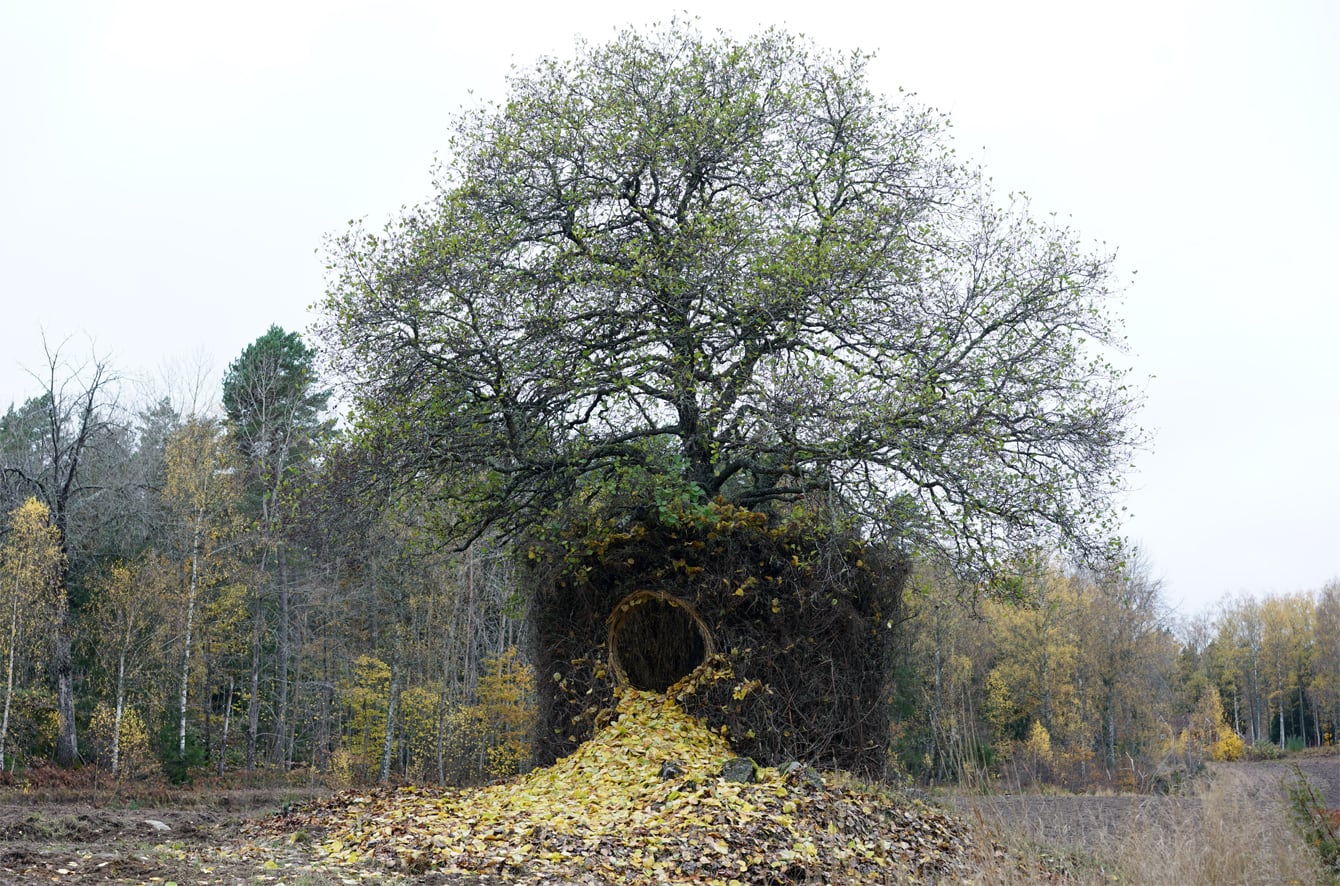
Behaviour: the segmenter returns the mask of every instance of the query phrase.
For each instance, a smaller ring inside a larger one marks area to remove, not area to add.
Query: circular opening
[[[617,679],[622,683],[644,691],[663,692],[703,663],[713,650],[707,626],[686,602],[660,592],[640,591],[626,597],[617,604],[609,619],[610,627],[609,645],[611,661]]]

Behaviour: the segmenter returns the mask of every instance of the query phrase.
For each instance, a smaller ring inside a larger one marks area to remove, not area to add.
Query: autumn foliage
[[[722,765],[736,756],[723,736],[657,692],[621,691],[614,719],[569,757],[508,782],[477,790],[403,789],[341,794],[272,822],[270,828],[286,833],[318,827],[325,835],[322,850],[336,860],[353,863],[370,857],[412,873],[432,869],[444,875],[490,873],[510,883],[697,883],[838,882],[856,884],[935,878],[966,871],[971,843],[963,825],[914,801],[893,803],[865,789],[832,784],[805,766],[751,769],[752,781],[724,778]]]

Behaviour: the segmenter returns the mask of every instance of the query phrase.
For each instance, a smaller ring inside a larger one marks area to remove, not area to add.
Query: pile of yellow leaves
[[[488,874],[510,883],[649,883],[738,884],[807,882],[878,883],[951,874],[965,864],[968,839],[961,824],[910,800],[895,806],[866,790],[827,783],[810,769],[759,769],[754,784],[722,779],[722,763],[735,756],[726,740],[662,695],[629,690],[621,696],[617,718],[567,758],[511,781],[477,790],[392,789],[341,794],[275,823],[284,829],[321,828],[326,834],[323,850],[335,860],[353,862],[372,857],[404,870]]]

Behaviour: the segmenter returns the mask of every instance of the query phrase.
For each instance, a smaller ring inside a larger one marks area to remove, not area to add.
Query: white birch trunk
[[[179,693],[179,758],[186,759],[186,736],[189,672],[192,642],[194,608],[198,588],[200,547],[203,519],[203,510],[196,515],[192,538],[191,568],[189,577],[184,638],[184,646]]]
[[[393,664],[391,679],[386,724],[384,735],[379,776],[379,782],[384,784],[389,781],[391,761],[394,746],[395,728],[399,696],[400,670],[399,661]]]
[[[119,774],[120,766],[120,734],[124,713],[124,703],[125,695],[124,686],[125,664],[125,654],[124,647],[118,658],[118,668],[114,725],[112,740],[112,751],[111,772],[114,779]]]
[[[16,583],[11,616],[11,626],[7,660],[6,694],[4,704],[3,715],[0,719],[0,772],[4,770],[7,732],[13,692],[15,663],[19,618],[18,588]]]

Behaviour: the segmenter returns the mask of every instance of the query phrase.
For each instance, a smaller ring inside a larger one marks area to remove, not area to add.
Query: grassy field
[[[1025,856],[1042,856],[1078,883],[1180,884],[1311,884],[1336,882],[1291,822],[1282,783],[1293,772],[1285,762],[1215,764],[1181,796],[1023,794],[1007,796],[955,795],[952,803],[959,813],[991,831],[1002,844]],[[1333,809],[1340,805],[1340,758],[1332,757],[1300,762],[1305,774],[1325,792]],[[984,882],[1030,882],[1004,868],[982,873]]]

